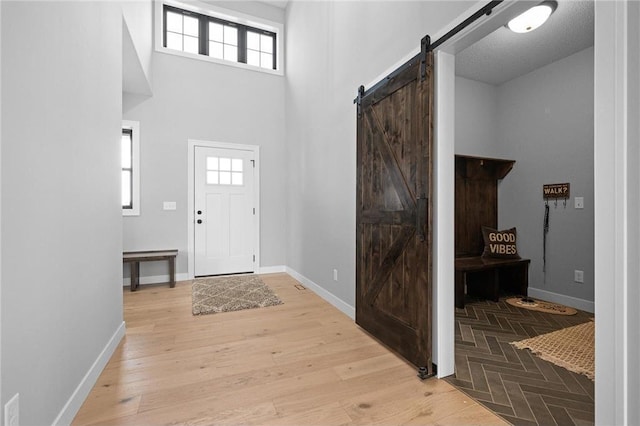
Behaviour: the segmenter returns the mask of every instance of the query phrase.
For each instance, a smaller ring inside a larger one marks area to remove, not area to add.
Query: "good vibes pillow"
[[[516,235],[516,228],[500,231],[486,227],[482,227],[482,230],[485,247],[482,256],[485,257],[510,258],[519,259],[520,257],[517,252]]]

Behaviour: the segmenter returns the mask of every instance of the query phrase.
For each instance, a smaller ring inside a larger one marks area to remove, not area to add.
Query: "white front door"
[[[254,151],[212,148],[196,146],[194,152],[194,270],[195,276],[202,276],[250,272],[254,272],[255,213],[254,198]]]

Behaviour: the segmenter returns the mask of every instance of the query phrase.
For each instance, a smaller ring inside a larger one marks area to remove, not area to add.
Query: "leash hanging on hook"
[[[545,201],[545,209],[543,227],[543,272],[546,272],[546,252],[547,240],[547,236],[549,229],[549,205],[548,201],[549,200]]]

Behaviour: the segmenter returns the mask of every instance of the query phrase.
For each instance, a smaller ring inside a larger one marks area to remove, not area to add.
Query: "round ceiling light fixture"
[[[557,6],[557,1],[545,1],[531,8],[515,18],[509,21],[506,26],[512,31],[518,33],[526,33],[534,30],[544,24],[549,17],[555,10]]]

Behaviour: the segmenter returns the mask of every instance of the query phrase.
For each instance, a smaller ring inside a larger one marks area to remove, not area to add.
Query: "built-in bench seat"
[[[510,290],[523,296],[527,296],[529,259],[482,257],[485,248],[482,227],[497,229],[498,222],[498,181],[504,178],[513,168],[515,161],[511,160],[460,155],[455,155],[455,303],[458,308],[464,307],[465,286],[467,294],[497,301],[501,290]]]
[[[123,252],[123,263],[130,263],[131,275],[130,291],[136,291],[139,286],[139,263],[149,261],[158,261],[167,260],[169,264],[170,288],[175,287],[175,261],[178,253],[178,249],[173,249],[169,250],[141,251],[135,251]]]
[[[490,299],[497,302],[501,289],[511,291],[523,296],[527,296],[528,286],[528,277],[529,259],[509,259],[491,258],[477,256],[455,258],[455,307],[464,309],[465,288],[468,295]]]

